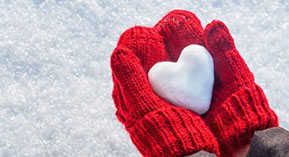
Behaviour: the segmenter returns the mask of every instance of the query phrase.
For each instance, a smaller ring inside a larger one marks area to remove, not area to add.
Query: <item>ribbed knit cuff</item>
[[[262,89],[257,84],[253,84],[249,86],[241,89],[230,96],[227,100],[214,110],[205,117],[205,119],[217,139],[219,143],[222,156],[231,156],[234,151],[249,143],[254,133],[254,131],[268,129],[266,128],[274,127],[278,126],[278,118],[274,112],[270,107]]]
[[[213,153],[219,156],[218,144],[215,138],[212,133],[201,118],[201,117],[190,111],[186,109],[178,107],[172,106],[171,106],[157,110],[151,112],[141,119],[129,126],[126,126],[126,128],[130,134],[132,141],[136,145],[137,149],[141,152],[143,156],[180,156],[189,155],[199,151],[204,150],[208,152]]]

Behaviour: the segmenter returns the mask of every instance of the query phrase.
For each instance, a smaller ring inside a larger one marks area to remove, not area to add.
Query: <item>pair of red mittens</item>
[[[249,143],[252,136],[255,130],[261,130],[272,127],[278,126],[278,119],[276,115],[270,107],[262,89],[254,81],[253,75],[235,47],[234,42],[226,26],[220,21],[214,21],[206,26],[204,31],[199,20],[193,13],[183,10],[175,10],[170,12],[163,18],[152,28],[136,26],[127,30],[122,34],[114,51],[111,56],[111,66],[114,85],[112,96],[117,110],[116,114],[118,118],[125,126],[133,142],[143,156],[182,156],[192,154],[201,150],[216,154],[218,156],[231,156],[233,152]],[[214,59],[215,80],[211,106],[210,110],[206,114],[201,116],[187,109],[175,106],[164,100],[154,93],[149,83],[147,75],[148,71],[155,63],[163,61],[176,61],[181,53],[182,49],[191,44],[198,44],[206,47]]]

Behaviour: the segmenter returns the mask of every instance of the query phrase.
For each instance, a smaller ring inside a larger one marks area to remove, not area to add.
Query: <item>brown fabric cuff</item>
[[[257,131],[255,132],[253,137],[252,137],[249,151],[247,155],[247,157],[289,157],[289,132],[286,130],[280,127],[273,127],[275,128],[271,128],[261,131]]]

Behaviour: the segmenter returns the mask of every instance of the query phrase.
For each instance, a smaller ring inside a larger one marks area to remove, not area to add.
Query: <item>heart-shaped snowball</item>
[[[205,113],[209,110],[211,101],[214,79],[214,73],[213,60],[211,56],[207,50],[203,47],[199,45],[189,45],[183,49],[181,54],[177,62],[160,62],[154,65],[150,70],[148,74],[149,81],[155,93],[175,105],[184,107],[193,111],[200,115]]]

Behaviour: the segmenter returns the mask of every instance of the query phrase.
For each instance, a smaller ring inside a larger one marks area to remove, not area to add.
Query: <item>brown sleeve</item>
[[[257,131],[255,132],[253,137],[252,137],[249,151],[247,155],[247,157],[289,157],[289,132],[286,130],[280,127],[273,127],[275,128],[271,128],[261,131]]]

